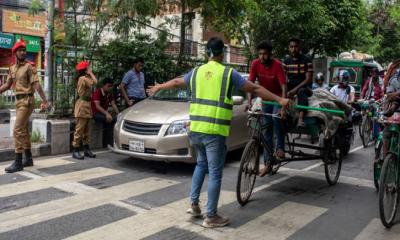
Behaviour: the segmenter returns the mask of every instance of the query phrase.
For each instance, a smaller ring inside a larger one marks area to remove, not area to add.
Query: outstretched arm
[[[263,87],[259,85],[254,84],[248,81],[246,81],[242,88],[243,91],[247,92],[262,98],[264,100],[275,101],[279,103],[279,104],[283,106],[287,106],[289,103],[290,102],[289,99],[283,98],[272,93]]]
[[[162,84],[158,84],[153,86],[151,86],[147,89],[147,93],[150,95],[148,96],[152,96],[160,90],[166,90],[178,88],[184,88],[186,85],[183,77],[178,77],[180,78],[176,78]]]

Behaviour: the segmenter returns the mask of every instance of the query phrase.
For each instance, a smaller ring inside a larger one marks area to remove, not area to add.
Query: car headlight
[[[189,120],[178,120],[180,121],[176,121],[172,122],[167,131],[166,135],[170,135],[183,134],[187,133],[189,128]]]
[[[114,128],[119,130],[123,121],[124,118],[128,111],[127,111],[128,109],[118,114],[117,119],[115,126],[116,127]]]

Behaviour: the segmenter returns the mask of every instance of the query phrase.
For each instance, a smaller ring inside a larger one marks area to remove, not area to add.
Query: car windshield
[[[339,75],[340,71],[346,70],[349,74],[350,76],[349,83],[352,84],[356,84],[357,82],[357,68],[347,67],[336,67],[331,70],[332,77],[333,75],[332,81],[333,83],[337,83],[339,80]]]
[[[187,89],[173,89],[169,90],[161,90],[156,93],[153,97],[152,99],[156,100],[165,101],[180,101],[187,102],[189,99],[189,94]]]

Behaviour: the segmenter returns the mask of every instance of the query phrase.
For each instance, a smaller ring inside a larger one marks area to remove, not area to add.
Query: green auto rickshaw
[[[356,94],[356,98],[359,98],[364,84],[368,79],[370,75],[371,70],[376,67],[377,69],[381,68],[380,65],[374,62],[369,62],[360,60],[346,59],[338,59],[340,60],[335,60],[330,63],[329,72],[330,76],[329,77],[329,86],[332,87],[338,83],[338,76],[340,70],[347,70],[350,74],[350,79],[349,84],[355,88]]]

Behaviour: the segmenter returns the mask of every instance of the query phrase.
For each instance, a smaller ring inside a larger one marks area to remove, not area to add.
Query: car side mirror
[[[233,101],[233,105],[242,105],[244,101],[244,97],[240,96],[233,96],[232,99]]]

